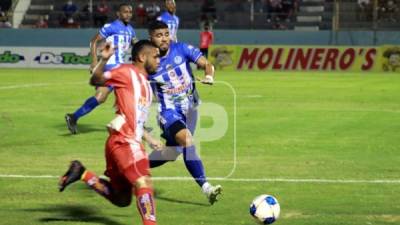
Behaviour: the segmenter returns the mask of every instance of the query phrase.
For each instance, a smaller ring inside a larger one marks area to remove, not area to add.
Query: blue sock
[[[204,167],[201,160],[197,154],[196,151],[195,146],[191,146],[189,147],[184,149],[183,154],[184,154],[184,158],[185,166],[192,176],[196,181],[201,188],[206,181],[207,181],[206,178],[205,174]]]
[[[85,115],[90,112],[99,105],[99,103],[95,97],[93,96],[89,98],[85,101],[85,102],[78,110],[74,112],[74,119],[77,120],[81,117]]]
[[[158,167],[166,163],[167,162],[169,161],[167,160],[162,160],[161,151],[155,151],[155,150],[151,152],[148,157],[149,157],[149,160],[150,168],[153,168]]]

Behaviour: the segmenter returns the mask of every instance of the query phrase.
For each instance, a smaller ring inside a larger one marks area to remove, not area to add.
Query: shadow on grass
[[[208,207],[211,205],[204,203],[195,202],[189,201],[176,199],[165,197],[158,195],[157,194],[155,198],[160,201],[165,201],[175,203],[191,205],[206,207]]]
[[[78,124],[78,133],[76,134],[82,134],[94,132],[105,132],[107,131],[105,126],[94,125],[88,124]],[[69,131],[65,123],[61,124],[57,124],[56,126],[53,126],[58,130],[65,131],[65,133],[58,135],[61,136],[70,136],[72,135]]]
[[[26,209],[24,211],[37,212],[45,212],[51,214],[56,214],[53,216],[40,218],[39,221],[43,223],[58,222],[69,222],[73,223],[80,222],[95,223],[107,225],[124,225],[107,217],[99,215],[98,214],[95,209],[87,208],[90,206],[82,206],[60,205],[53,205],[55,206],[50,206],[46,208]]]

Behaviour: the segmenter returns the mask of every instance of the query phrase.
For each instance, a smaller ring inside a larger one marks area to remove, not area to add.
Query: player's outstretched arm
[[[197,64],[199,67],[200,68],[204,69],[205,75],[204,79],[200,79],[200,83],[201,81],[202,83],[212,85],[214,81],[215,72],[214,67],[204,56],[202,56],[197,60]]]
[[[96,86],[103,86],[106,81],[106,80],[103,73],[104,69],[104,68],[109,58],[114,54],[114,50],[111,46],[111,43],[106,43],[101,52],[101,55],[102,57],[100,61],[94,68],[93,71],[92,76],[90,80],[90,84]]]
[[[97,43],[102,40],[105,39],[98,33],[91,39],[90,44],[90,50],[92,61],[90,68],[90,71],[93,71],[94,67],[98,64],[97,51]]]

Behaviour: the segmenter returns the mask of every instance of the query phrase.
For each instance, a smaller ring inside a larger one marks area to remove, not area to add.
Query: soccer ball
[[[278,219],[280,212],[280,206],[276,198],[270,195],[268,195],[264,194],[257,197],[253,200],[250,206],[250,214],[261,224],[271,224]]]

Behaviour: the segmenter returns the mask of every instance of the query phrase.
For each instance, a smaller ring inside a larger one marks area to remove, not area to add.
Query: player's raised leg
[[[66,173],[60,178],[59,185],[59,190],[60,192],[64,191],[66,187],[80,180],[87,184],[91,188],[99,194],[104,197],[108,200],[113,204],[119,207],[125,207],[130,205],[132,193],[130,189],[123,191],[114,190],[110,182],[104,179],[100,178],[94,173],[86,169],[80,161],[74,159],[71,163]]]

